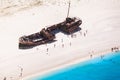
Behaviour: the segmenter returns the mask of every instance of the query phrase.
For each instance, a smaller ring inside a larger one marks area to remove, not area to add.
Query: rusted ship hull
[[[55,37],[56,36],[51,33],[47,31],[45,33],[45,29],[44,29],[39,32],[31,35],[25,36],[20,37],[19,40],[19,49],[24,49],[31,48],[35,46],[43,44],[48,43],[52,41],[54,41]]]
[[[55,37],[55,33],[52,33],[57,30],[64,32],[62,33],[65,33],[70,34],[75,32],[77,30],[82,28],[78,27],[82,24],[82,20],[81,20],[78,18],[74,18],[76,17],[72,18],[66,18],[66,20],[65,21],[58,24],[53,25],[47,28],[48,29],[43,28],[40,32],[32,34],[27,36],[23,36],[19,38],[19,49],[22,49],[31,48],[35,46],[47,43],[54,41]]]
[[[77,30],[81,30],[81,28],[79,27],[82,23],[82,19],[81,21],[78,17],[78,20],[76,17],[74,20],[69,22],[65,22],[64,24],[61,24],[60,29],[62,32],[69,34],[76,32]]]

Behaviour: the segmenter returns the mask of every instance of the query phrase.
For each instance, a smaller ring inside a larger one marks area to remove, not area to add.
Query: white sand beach
[[[76,64],[83,61],[91,59],[90,55],[93,54],[92,58],[110,53],[112,47],[119,47],[120,49],[120,36],[119,38],[120,32],[120,0],[81,0],[77,2],[77,0],[74,1],[72,0],[71,1],[70,17],[78,17],[83,21],[81,26],[79,26],[83,29],[79,32],[73,33],[74,37],[68,36],[62,33],[58,33],[56,36],[56,42],[43,45],[37,46],[31,49],[29,49],[23,50],[18,48],[18,44],[19,38],[20,37],[24,35],[27,35],[38,32],[43,28],[51,25],[56,24],[65,20],[67,13],[67,4],[45,4],[16,12],[10,15],[2,16],[0,16],[0,80],[3,80],[5,76],[8,80],[26,80],[32,77],[45,74],[46,73],[51,72],[58,69],[64,68],[68,66]],[[85,37],[84,34],[87,29],[87,33]],[[22,72],[22,76],[20,76],[21,74],[21,70]],[[64,45],[63,47],[61,46]]]

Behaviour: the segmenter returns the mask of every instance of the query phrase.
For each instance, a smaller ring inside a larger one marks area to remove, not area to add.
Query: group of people
[[[119,47],[115,47],[111,48],[112,53],[113,52],[115,52],[119,51]]]
[[[112,50],[110,51],[114,52],[118,52],[119,51],[119,47],[114,47],[110,49]],[[92,58],[93,55],[91,54],[94,53],[93,51],[89,53],[91,58]],[[101,60],[104,56],[105,55],[101,55]]]

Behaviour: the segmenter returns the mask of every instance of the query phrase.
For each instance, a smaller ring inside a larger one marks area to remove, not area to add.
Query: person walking
[[[47,47],[47,53],[49,49]]]

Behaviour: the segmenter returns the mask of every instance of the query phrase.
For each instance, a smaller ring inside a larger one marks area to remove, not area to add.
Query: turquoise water
[[[29,80],[120,80],[120,52],[115,52],[117,53],[110,53],[109,55],[105,55],[103,58],[99,57],[95,58],[85,62],[74,65],[64,69],[60,69],[62,70],[52,72],[41,77],[39,76],[40,77],[36,77]]]

